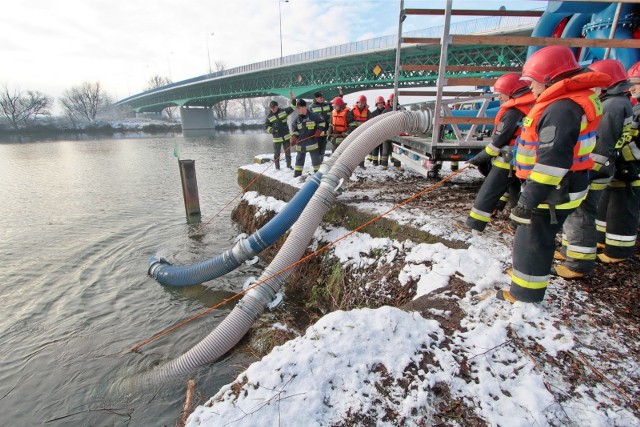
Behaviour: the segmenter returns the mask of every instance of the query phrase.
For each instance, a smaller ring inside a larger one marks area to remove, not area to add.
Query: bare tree
[[[290,105],[291,101],[290,99],[282,96],[277,96],[273,97],[265,97],[260,99],[260,105],[262,108],[262,115],[268,115],[270,110],[269,105],[272,100],[278,102],[279,107],[283,109]]]
[[[217,103],[212,106],[213,112],[216,118],[220,120],[222,120],[226,119],[227,115],[227,109],[229,101],[228,100],[224,100]]]
[[[162,76],[155,74],[157,75],[154,75],[148,80],[146,90],[154,89],[160,87],[168,85],[172,83],[172,79]]]
[[[171,79],[167,77],[156,74],[154,75],[148,80],[146,89],[144,90],[149,90],[157,88],[168,85],[173,83]],[[171,119],[175,116],[177,111],[177,107],[168,107],[163,110],[163,114],[167,115],[167,118]]]
[[[100,82],[85,82],[79,86],[75,86],[68,90],[64,91],[63,95],[59,100],[68,116],[74,124],[79,120],[84,121],[93,122],[99,112],[109,106],[112,102],[111,98],[102,90]]]
[[[239,102],[244,112],[244,118],[254,119],[258,117],[259,108],[257,108],[256,101],[254,98],[240,98]]]
[[[7,118],[14,129],[18,130],[20,126],[25,124],[30,120],[35,120],[38,115],[49,115],[54,100],[38,91],[28,91],[24,93],[17,89],[10,90],[7,84],[0,95],[0,106],[3,115]]]
[[[212,106],[213,111],[216,118],[221,120],[226,119],[227,115],[227,111],[229,100],[224,100],[217,103]],[[224,62],[220,61],[215,61],[215,67],[216,71],[223,71],[226,67]]]
[[[261,98],[261,105],[263,110],[263,114],[268,115],[269,111],[269,105],[272,100],[272,98],[268,97],[263,97],[265,98]]]

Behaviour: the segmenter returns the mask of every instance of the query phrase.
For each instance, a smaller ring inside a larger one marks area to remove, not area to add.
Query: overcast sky
[[[29,0],[12,0],[4,3],[0,17],[0,49],[2,56],[0,71],[0,84],[23,90],[37,90],[56,98],[66,89],[86,81],[99,81],[113,98],[120,99],[143,91],[150,76],[157,74],[177,81],[204,74],[208,71],[210,54],[212,67],[216,61],[222,61],[228,68],[280,57],[279,14],[279,0]],[[385,35],[397,33],[399,0],[280,0],[284,55]],[[453,0],[453,7],[460,9],[496,9],[503,5],[510,9],[527,9],[544,8],[547,1],[479,0]],[[404,23],[404,31],[442,25],[442,17],[409,16]],[[407,0],[404,7],[436,8],[445,6],[445,0]],[[459,17],[465,20],[474,17]]]

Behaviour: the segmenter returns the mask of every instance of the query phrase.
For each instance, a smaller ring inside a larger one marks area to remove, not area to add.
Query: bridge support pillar
[[[191,107],[182,107],[180,110],[181,121],[183,130],[193,130],[214,129],[215,125],[215,121],[213,115],[213,109],[205,107],[203,108]]]

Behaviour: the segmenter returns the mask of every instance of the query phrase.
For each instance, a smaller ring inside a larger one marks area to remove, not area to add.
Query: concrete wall
[[[212,129],[214,128],[215,122],[213,115],[213,110],[210,108],[181,107],[180,110],[180,114],[183,130],[189,130]]]

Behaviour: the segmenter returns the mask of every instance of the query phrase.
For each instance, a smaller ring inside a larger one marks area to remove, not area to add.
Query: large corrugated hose
[[[209,335],[183,355],[172,361],[130,379],[130,385],[137,386],[157,385],[173,377],[185,376],[199,366],[213,362],[235,346],[264,311],[266,306],[273,301],[276,294],[283,286],[291,271],[286,269],[302,257],[324,215],[336,200],[342,180],[347,180],[358,165],[375,147],[386,140],[403,133],[411,134],[428,132],[431,127],[431,111],[398,111],[381,115],[360,126],[344,140],[337,150],[323,166],[329,172],[324,174],[321,184],[294,225],[284,245],[270,264],[264,271],[258,281],[262,283],[247,293],[222,323],[217,326]]]
[[[282,211],[261,228],[249,237],[238,242],[230,249],[225,252],[207,260],[191,265],[173,266],[162,257],[155,256],[151,257],[148,274],[156,279],[159,283],[169,286],[190,286],[205,282],[222,276],[234,270],[244,262],[251,259],[263,250],[271,245],[279,238],[290,229],[318,187],[323,173],[319,171],[311,179],[307,180],[303,186],[289,202]]]

